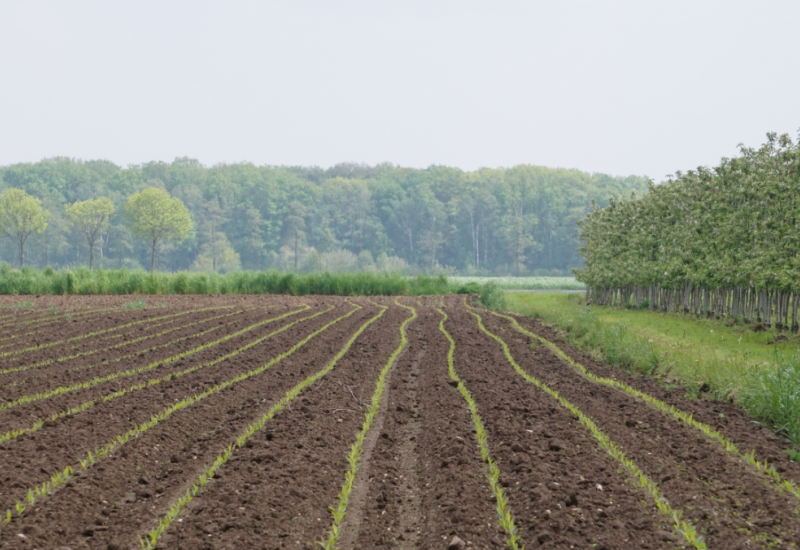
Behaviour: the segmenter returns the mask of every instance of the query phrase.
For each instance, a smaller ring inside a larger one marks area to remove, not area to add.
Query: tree
[[[19,248],[19,257],[20,267],[24,266],[24,250],[26,242],[31,235],[42,233],[46,229],[49,216],[49,212],[42,209],[40,200],[31,196],[19,189],[11,188],[0,194],[0,232],[16,243]]]
[[[99,198],[76,202],[66,208],[66,213],[72,225],[78,228],[86,240],[90,254],[90,269],[93,269],[94,253],[94,244],[101,234],[108,230],[109,224],[109,217],[115,210],[113,203],[108,197],[101,197]]]
[[[305,220],[306,210],[304,205],[298,201],[293,201],[289,204],[284,222],[284,236],[285,242],[293,248],[294,260],[294,270],[296,273],[298,266],[298,256],[300,247],[305,243]]]
[[[151,246],[151,273],[155,268],[155,257],[158,244],[165,240],[181,241],[186,237],[192,228],[192,221],[188,210],[180,199],[172,198],[166,191],[156,188],[148,188],[129,197],[124,208],[124,221],[134,235],[148,241]]]
[[[237,271],[241,269],[241,263],[239,254],[233,248],[224,233],[220,232],[216,232],[212,241],[206,242],[200,247],[200,251],[190,268],[194,271],[212,271],[224,273],[233,271]]]

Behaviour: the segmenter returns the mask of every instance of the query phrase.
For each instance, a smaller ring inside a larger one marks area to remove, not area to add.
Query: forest
[[[694,313],[717,317],[729,317],[798,332],[798,311],[800,300],[800,148],[789,136],[772,133],[760,148],[740,147],[740,154],[734,158],[723,158],[718,166],[679,173],[662,185],[651,186],[645,195],[633,195],[632,200],[612,199],[608,207],[595,209],[581,224],[582,251],[586,264],[578,273],[578,279],[587,284],[590,297],[595,303]]]
[[[24,265],[60,268],[93,264],[95,268],[150,269],[152,250],[157,271],[200,271],[275,270],[297,272],[378,270],[403,274],[524,275],[568,275],[573,268],[582,266],[577,223],[591,211],[593,202],[603,208],[615,197],[646,192],[648,179],[638,176],[620,177],[527,165],[469,172],[439,165],[420,170],[387,164],[373,166],[345,163],[326,169],[315,167],[258,166],[249,163],[221,164],[208,167],[191,158],[122,167],[105,160],[79,160],[61,157],[0,167],[0,191],[21,190],[40,202],[47,219],[40,232],[34,231],[25,242]],[[180,238],[162,240],[152,247],[125,223],[125,206],[131,197],[151,188],[161,189],[184,204],[192,221]],[[90,236],[75,222],[84,201],[104,198],[102,208],[108,220]],[[19,246],[7,232],[0,239],[0,260],[16,265],[20,262]]]

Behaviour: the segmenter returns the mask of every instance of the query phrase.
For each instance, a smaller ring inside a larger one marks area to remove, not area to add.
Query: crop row
[[[476,437],[483,461],[487,463],[489,469],[488,480],[495,500],[499,523],[507,537],[507,545],[514,550],[520,550],[524,548],[520,543],[520,537],[508,502],[508,498],[500,484],[500,470],[496,461],[492,459],[490,451],[485,427],[478,410],[477,403],[458,375],[454,363],[455,341],[444,326],[449,316],[441,309],[435,308],[442,316],[439,324],[439,328],[449,342],[449,348],[447,357],[448,373],[451,379],[457,383],[457,388],[467,405],[475,429]]]
[[[61,322],[56,313],[49,316],[23,321],[22,322],[28,327],[36,325],[40,328]],[[72,319],[90,314],[107,312],[109,308],[99,308],[97,309],[87,310],[76,312],[69,312],[62,314],[62,320],[67,319]],[[13,320],[0,323],[0,328],[4,328],[21,322],[16,318]],[[1,341],[19,337],[20,335],[11,335],[0,340]]]
[[[554,343],[534,333],[523,328],[513,317],[489,310],[495,316],[509,320],[517,331],[536,340],[544,345],[557,356],[568,364],[583,377],[591,382],[609,387],[626,393],[670,417],[698,431],[716,443],[725,451],[734,455],[767,477],[774,485],[800,500],[800,490],[793,481],[784,479],[773,465],[755,459],[755,450],[745,453],[739,450],[736,444],[714,428],[693,418],[691,414],[676,407],[668,404],[651,395],[636,389],[625,383],[615,379],[598,376],[587,370],[586,367],[574,360]]]
[[[291,323],[274,332],[250,342],[232,352],[202,364],[193,366],[178,372],[174,372],[162,377],[148,380],[138,384],[113,392],[98,399],[92,399],[75,406],[51,415],[48,420],[56,421],[68,416],[84,412],[99,403],[105,403],[137,391],[157,385],[166,381],[174,380],[207,367],[215,365],[252,347],[272,336],[281,332],[303,321],[311,319],[330,311],[335,306],[331,306],[326,309]],[[17,438],[21,435],[34,433],[43,427],[45,419],[39,418],[28,428],[22,428],[14,429],[0,435],[0,444],[6,441]],[[219,325],[202,332],[183,337],[172,342],[182,341],[191,338],[201,337],[217,330],[227,327],[234,322],[223,325]],[[150,349],[167,346],[171,343],[165,343]],[[164,362],[171,362],[173,359],[165,359]],[[124,356],[116,359],[118,361],[128,356]],[[291,311],[283,316],[292,315]],[[160,363],[156,361],[151,364]]]
[[[655,503],[657,509],[671,520],[675,529],[687,543],[699,550],[705,549],[706,546],[702,536],[698,535],[696,527],[690,522],[682,519],[682,512],[673,508],[661,493],[656,483],[645,474],[596,424],[593,420],[586,415],[577,407],[546,384],[528,373],[516,362],[504,340],[487,329],[483,323],[482,317],[471,307],[467,304],[465,299],[464,303],[469,313],[476,318],[480,330],[500,344],[506,358],[516,372],[526,380],[554,399],[577,418],[581,424],[589,430],[601,449],[605,451],[616,461],[621,465],[623,469],[630,477]]]
[[[193,348],[179,353],[166,359],[156,360],[145,366],[119,371],[103,376],[95,377],[87,381],[66,386],[62,386],[43,392],[27,395],[0,405],[0,411],[46,399],[74,391],[89,389],[98,385],[124,377],[129,377],[144,373],[169,363],[177,361],[200,352],[260,327],[264,325],[301,312],[306,310],[310,307],[304,304],[304,307],[289,312],[275,317],[260,321],[236,332],[227,335],[214,341],[205,343]]]
[[[0,357],[4,357],[37,351],[43,349],[63,344],[82,340],[121,330],[132,326],[164,319],[185,315],[192,311],[184,311],[182,312],[156,317],[143,319],[105,329],[94,331],[80,335],[55,341],[29,347],[22,349],[0,353]]]
[[[214,461],[203,470],[180,497],[173,503],[157,525],[144,537],[140,539],[142,548],[154,549],[159,540],[189,503],[202,492],[207,483],[223,465],[227,463],[236,449],[241,447],[266,425],[268,421],[284,408],[306,388],[329,373],[343,356],[349,351],[355,341],[367,328],[384,314],[387,308],[383,307],[378,313],[362,324],[335,356],[320,370],[305,379],[291,389],[265,413],[256,421],[248,425],[224,451],[218,455]],[[249,377],[262,372],[282,359],[289,356],[315,336],[363,307],[355,304],[355,308],[345,315],[334,320],[305,338],[286,352],[278,356],[262,367],[243,376]]]
[[[342,487],[337,505],[329,507],[333,518],[331,527],[326,540],[317,543],[326,550],[334,550],[338,544],[357,472],[360,466],[364,440],[375,419],[379,409],[388,374],[399,356],[408,345],[406,327],[418,317],[415,308],[399,303],[395,298],[395,304],[411,311],[412,315],[403,322],[400,327],[401,341],[380,371],[372,397],[366,408],[366,414],[361,429],[356,435],[356,439],[351,447],[347,456],[349,468],[345,475],[345,480]],[[389,308],[385,306],[380,306],[384,311]]]
[[[187,408],[238,383],[258,375],[265,371],[281,360],[289,356],[317,335],[356,312],[361,306],[355,306],[351,311],[335,319],[303,339],[289,350],[277,356],[262,366],[245,373],[241,373],[227,380],[217,384],[200,393],[185,398],[151,416],[149,420],[136,426],[123,434],[113,437],[105,444],[87,453],[86,457],[79,461],[80,466],[69,465],[54,472],[47,481],[28,490],[23,500],[17,501],[15,509],[19,517],[33,504],[76,475],[76,470],[84,471],[94,466],[98,460],[108,456],[124,444],[166,421],[176,412]],[[278,334],[299,323],[326,313],[329,309],[297,320],[261,338],[259,342]],[[208,365],[232,358],[256,344],[251,344],[217,359]],[[6,521],[13,519],[13,512],[9,509],[6,514]]]
[[[63,362],[87,356],[106,351],[109,351],[158,337],[199,324],[241,313],[245,310],[239,310],[233,312],[205,319],[176,327],[154,334],[142,336],[132,339],[125,338],[123,342],[104,348],[97,348],[69,355],[65,355],[55,358],[47,359],[26,365],[0,370],[0,375],[23,371]],[[154,324],[147,327],[148,330],[176,322],[180,319],[176,317],[163,322]],[[221,309],[214,307],[185,311],[183,315],[206,312],[207,311]],[[109,337],[113,338],[126,337],[128,334],[120,334]],[[98,339],[97,341],[103,341],[106,339]],[[72,350],[79,346],[73,346]]]

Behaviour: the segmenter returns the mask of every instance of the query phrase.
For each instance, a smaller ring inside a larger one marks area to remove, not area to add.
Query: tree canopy
[[[60,219],[66,205],[106,196],[116,208],[94,246],[94,266],[134,268],[153,263],[153,247],[148,239],[138,237],[124,221],[126,199],[148,188],[157,188],[182,201],[195,223],[184,239],[163,240],[156,249],[158,268],[173,271],[211,266],[215,270],[230,269],[238,261],[243,269],[258,270],[272,268],[307,272],[327,265],[342,270],[397,268],[413,273],[421,271],[483,275],[563,275],[582,264],[576,222],[590,212],[593,199],[602,208],[613,197],[646,192],[646,179],[638,176],[620,177],[527,165],[469,172],[445,166],[416,169],[387,164],[376,165],[342,164],[328,168],[223,164],[207,167],[193,159],[179,158],[172,162],[150,162],[123,168],[108,162],[57,158],[0,167],[0,188],[17,187],[41,199],[43,207],[52,212],[52,224],[43,234],[32,237],[28,251],[32,263],[60,267],[92,262],[92,251],[84,235]],[[0,257],[10,252],[10,242],[0,242]]]
[[[19,265],[23,267],[25,259],[25,245],[29,238],[33,235],[42,233],[46,228],[50,213],[42,209],[40,200],[31,196],[22,190],[13,188],[3,191],[0,195],[0,233],[8,238],[18,246],[19,252]]]
[[[179,241],[185,239],[192,227],[191,217],[188,210],[180,199],[171,197],[165,190],[154,188],[148,188],[129,197],[126,202],[124,212],[124,220],[133,235],[141,238],[149,242],[151,247],[151,271],[155,271],[156,252],[158,245],[162,242],[168,240]]]
[[[92,269],[94,262],[94,247],[95,243],[100,236],[108,230],[110,216],[115,210],[113,203],[108,197],[99,197],[99,198],[76,202],[66,208],[66,214],[70,221],[81,233],[85,238],[89,248],[90,260],[89,264]]]

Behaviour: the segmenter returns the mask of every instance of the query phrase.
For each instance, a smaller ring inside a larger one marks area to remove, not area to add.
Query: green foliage
[[[222,274],[214,272],[146,273],[141,271],[115,270],[90,270],[83,268],[64,270],[47,274],[33,270],[21,271],[8,268],[4,270],[0,267],[0,294],[28,294],[33,295],[82,294],[86,295],[101,294],[114,295],[145,294],[263,294],[373,296],[442,294],[455,292],[457,288],[444,275],[434,276],[421,275],[408,277],[397,274],[376,272],[294,274],[275,271],[253,272],[241,271]]]
[[[149,187],[162,189],[185,204],[197,229],[183,240],[159,246],[158,266],[169,271],[189,270],[202,251],[202,264],[216,261],[216,241],[225,238],[246,270],[276,269],[295,272],[336,271],[342,257],[369,252],[376,269],[406,274],[431,273],[565,275],[581,261],[576,253],[580,240],[575,222],[590,212],[593,200],[603,207],[611,197],[647,190],[643,177],[621,178],[575,171],[522,165],[507,169],[482,169],[471,173],[438,165],[422,170],[389,165],[368,166],[347,164],[328,169],[224,164],[206,168],[194,159],[180,158],[171,163],[153,162],[122,168],[107,162],[53,158],[33,164],[22,163],[1,168],[0,190],[13,186],[39,198],[53,216],[44,234],[30,240],[30,263],[66,267],[91,262],[82,234],[70,231],[60,218],[66,205],[107,196],[116,208],[96,245],[94,265],[106,268],[145,265],[151,260],[151,246],[134,237],[124,224],[125,200]],[[0,253],[8,257],[9,241],[0,242]],[[356,269],[370,269],[367,261],[359,261]]]
[[[132,302],[127,302],[122,305],[120,309],[127,310],[146,309],[147,305],[146,300],[142,299],[138,299]]]
[[[192,227],[191,214],[179,198],[172,198],[165,190],[154,188],[148,188],[129,197],[125,204],[124,217],[126,223],[132,234],[149,242],[152,246],[151,267],[151,272],[155,270],[155,254],[159,243],[166,240],[172,240],[179,241],[185,239]]]
[[[789,358],[778,353],[772,366],[755,366],[750,370],[745,389],[742,393],[741,399],[749,413],[758,418],[768,421],[781,433],[800,448],[800,354]]]
[[[488,282],[481,286],[480,293],[480,303],[485,306],[492,309],[505,309],[506,303],[504,294],[494,282]]]
[[[633,298],[633,305],[646,297],[649,306],[660,310],[691,311],[701,315],[741,317],[770,326],[773,320],[783,328],[800,329],[797,317],[800,298],[800,234],[798,230],[800,206],[800,147],[787,135],[768,134],[766,143],[759,149],[741,147],[739,157],[723,159],[718,166],[679,173],[665,184],[650,187],[649,194],[629,200],[612,200],[608,207],[592,212],[581,225],[582,251],[587,267],[576,271],[578,279],[590,286],[590,296],[595,303],[625,305]]]
[[[99,198],[76,202],[66,208],[66,214],[72,225],[78,229],[83,235],[89,247],[90,253],[90,270],[93,266],[94,256],[94,245],[96,241],[102,234],[108,230],[109,220],[110,215],[115,211],[115,207],[110,199],[106,197],[99,197]]]
[[[0,195],[0,235],[7,237],[18,246],[20,267],[24,266],[24,248],[27,241],[32,235],[39,234],[45,230],[50,213],[42,209],[40,200],[29,195],[23,190],[11,188],[4,191]]]

